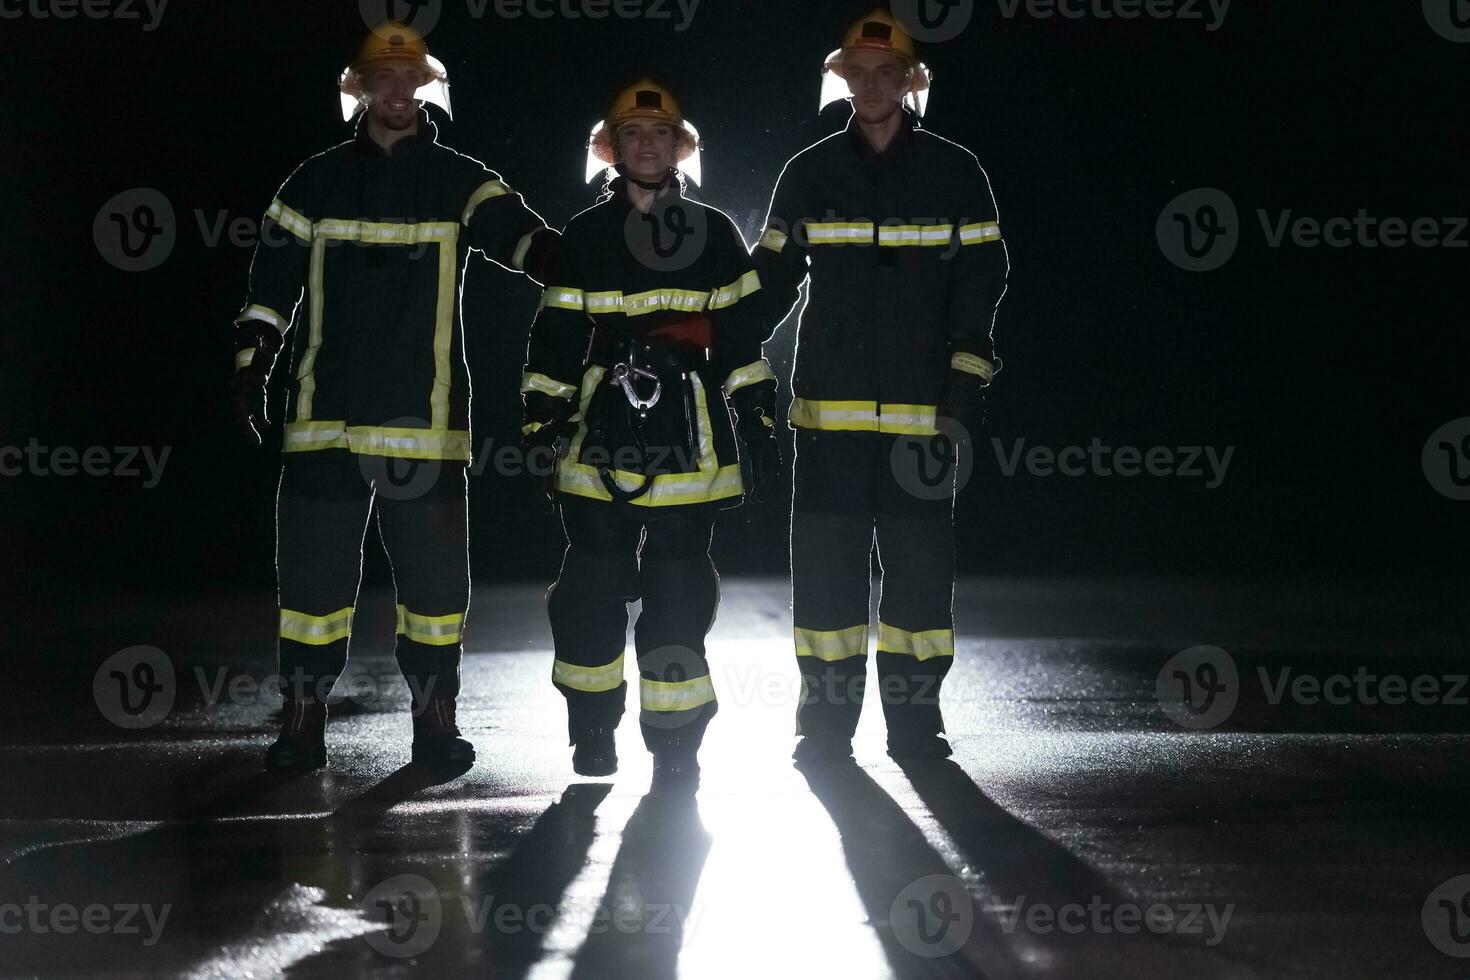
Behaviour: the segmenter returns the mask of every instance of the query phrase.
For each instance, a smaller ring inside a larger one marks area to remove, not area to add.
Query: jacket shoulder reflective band
[[[798,397],[793,399],[787,419],[793,427],[831,431],[868,431],[888,434],[921,435],[937,435],[937,405],[878,403],[874,401],[852,400],[820,400]]]

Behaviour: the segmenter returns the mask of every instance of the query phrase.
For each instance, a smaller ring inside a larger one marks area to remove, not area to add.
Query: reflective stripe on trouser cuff
[[[465,614],[461,613],[436,616],[428,616],[416,614],[410,611],[402,604],[397,604],[397,633],[405,636],[412,641],[430,645],[445,646],[459,643],[462,638]]]
[[[879,626],[878,651],[911,656],[921,661],[940,656],[954,657],[954,631],[950,629],[935,629],[920,631],[909,631],[898,629],[880,621]]]
[[[826,631],[809,629],[798,627],[794,628],[797,657],[812,657],[829,662],[867,655],[868,628],[867,623],[842,629]]]
[[[624,667],[624,655],[620,653],[616,659],[607,665],[590,667],[571,664],[559,659],[554,659],[552,676],[553,682],[576,690],[593,693],[616,690],[623,681]]]
[[[679,711],[698,707],[704,704],[715,701],[715,694],[710,676],[705,675],[678,682],[662,682],[640,677],[640,703],[643,710],[663,712]]]
[[[350,606],[323,616],[316,616],[284,608],[280,609],[280,638],[312,645],[325,645],[350,635],[354,607]]]

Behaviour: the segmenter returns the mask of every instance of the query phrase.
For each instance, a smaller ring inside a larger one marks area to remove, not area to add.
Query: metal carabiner
[[[619,363],[613,367],[613,383],[620,385],[629,404],[645,412],[655,406],[661,397],[661,382],[657,374],[635,365],[631,366],[625,363]],[[640,398],[634,383],[634,379],[652,379],[655,384],[652,396],[647,399]]]

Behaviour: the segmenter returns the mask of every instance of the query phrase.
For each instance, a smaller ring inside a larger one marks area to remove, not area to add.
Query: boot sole
[[[324,755],[307,759],[278,759],[268,756],[265,760],[265,769],[272,771],[313,771],[326,768],[328,759]]]

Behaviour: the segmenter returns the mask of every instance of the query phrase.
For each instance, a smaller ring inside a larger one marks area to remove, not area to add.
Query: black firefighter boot
[[[324,703],[314,700],[288,700],[283,705],[281,733],[267,751],[265,758],[266,769],[305,771],[320,769],[326,766],[325,730],[327,719],[327,709]]]
[[[413,725],[412,762],[419,764],[440,767],[468,766],[476,760],[476,753],[472,744],[462,737],[456,723],[456,699],[452,697],[430,697],[424,701],[422,707],[414,712]]]
[[[573,736],[574,748],[572,762],[574,772],[582,776],[602,777],[614,774],[618,766],[614,732],[612,728],[596,727],[575,732]]]

